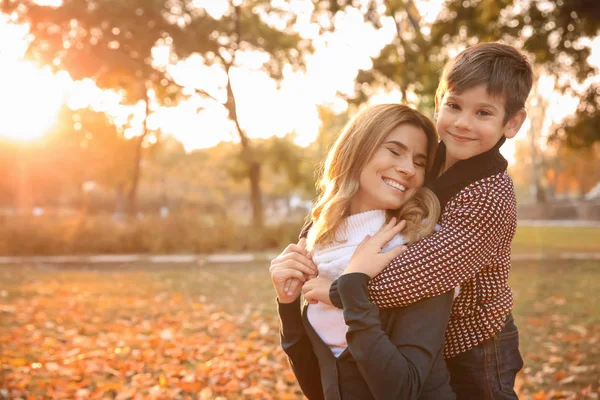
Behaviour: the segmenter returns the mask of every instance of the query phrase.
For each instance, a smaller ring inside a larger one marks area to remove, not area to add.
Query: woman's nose
[[[398,172],[410,177],[414,175],[416,171],[415,170],[414,163],[410,160],[407,158],[400,163],[395,167]]]

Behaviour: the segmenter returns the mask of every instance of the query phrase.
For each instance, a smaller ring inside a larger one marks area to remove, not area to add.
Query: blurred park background
[[[471,44],[499,40],[522,49],[533,63],[537,79],[527,105],[528,119],[517,137],[503,146],[519,202],[519,226],[514,243],[511,282],[526,365],[516,385],[522,399],[598,399],[600,379],[600,282],[600,4],[595,0],[127,0],[0,0],[0,169],[0,375],[0,398],[235,399],[239,398],[296,399],[302,396],[279,348],[274,298],[267,271],[269,258],[295,239],[316,195],[315,182],[319,165],[343,124],[365,104],[404,102],[431,116],[439,72],[446,60]],[[104,255],[199,255],[187,262],[121,263],[60,262],[39,256]],[[224,256],[220,262],[206,262],[205,254],[252,252],[256,261],[236,263]]]

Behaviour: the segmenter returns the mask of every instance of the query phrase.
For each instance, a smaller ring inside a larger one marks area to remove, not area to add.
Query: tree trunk
[[[256,159],[254,152],[249,139],[244,131],[241,127],[238,117],[235,97],[232,88],[230,76],[230,71],[231,65],[224,62],[226,66],[227,80],[227,101],[224,105],[228,111],[230,117],[235,124],[239,136],[242,149],[242,156],[248,168],[248,176],[250,183],[250,200],[252,208],[252,224],[254,228],[262,228],[264,216],[263,212],[262,195],[260,185],[260,181],[261,165]]]
[[[134,165],[131,183],[128,193],[127,200],[127,212],[129,216],[135,216],[137,212],[137,194],[140,178],[141,180],[141,165],[144,140],[148,133],[147,122],[149,111],[149,100],[146,95],[145,104],[146,102],[145,115],[143,122],[142,134],[140,135],[136,144],[134,160]]]
[[[248,167],[249,169],[249,173],[251,201],[253,214],[252,215],[252,223],[253,227],[257,228],[261,228],[263,226],[264,218],[264,213],[262,199],[262,195],[260,187],[260,183],[261,165],[257,162],[251,161]]]
[[[31,155],[25,151],[25,146],[21,143],[18,148],[20,153],[18,159],[18,177],[16,180],[17,194],[15,199],[16,201],[16,207],[19,215],[30,215],[31,213],[33,203],[32,202],[33,195],[30,175],[29,170],[29,162]]]
[[[137,209],[137,191],[141,173],[140,169],[140,165],[142,156],[142,143],[144,135],[139,137],[139,138],[136,144],[134,162],[134,167],[132,175],[131,182],[127,197],[127,212],[129,216],[135,216]]]

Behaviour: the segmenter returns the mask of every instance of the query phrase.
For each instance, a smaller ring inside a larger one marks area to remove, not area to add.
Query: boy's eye
[[[484,116],[491,116],[492,114],[492,113],[486,110],[480,110],[478,113],[479,115]]]
[[[445,105],[450,108],[453,109],[458,109],[460,108],[457,104],[453,103],[446,103]]]

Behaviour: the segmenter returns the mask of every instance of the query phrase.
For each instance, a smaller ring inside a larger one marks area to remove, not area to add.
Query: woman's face
[[[389,133],[362,171],[359,180],[359,189],[352,199],[350,206],[350,215],[377,209],[390,210],[397,209],[414,194],[417,189],[422,186],[424,182],[427,163],[427,138],[423,129],[407,124],[401,124]]]

